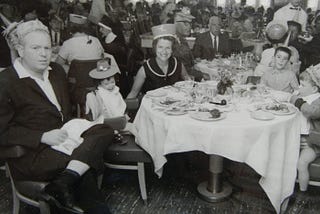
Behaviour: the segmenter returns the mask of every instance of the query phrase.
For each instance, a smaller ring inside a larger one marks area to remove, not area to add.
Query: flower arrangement
[[[233,82],[231,79],[232,75],[232,73],[230,71],[226,70],[222,71],[221,71],[217,74],[219,74],[220,80],[217,85],[218,94],[223,95],[227,93],[228,94],[232,94],[233,90],[232,88]]]

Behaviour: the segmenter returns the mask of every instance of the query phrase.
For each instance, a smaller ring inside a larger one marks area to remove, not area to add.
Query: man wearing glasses
[[[198,71],[194,70],[193,65],[194,67],[194,58],[191,50],[187,42],[186,37],[190,36],[192,24],[192,20],[196,17],[190,15],[190,11],[188,7],[183,7],[181,11],[176,13],[174,20],[175,21],[176,29],[176,33],[179,41],[175,50],[173,54],[176,57],[183,63],[186,69],[188,74],[194,76],[196,81],[200,81],[202,78],[202,73]]]

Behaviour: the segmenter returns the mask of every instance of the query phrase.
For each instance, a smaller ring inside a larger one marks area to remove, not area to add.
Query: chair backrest
[[[93,79],[89,77],[89,73],[92,69],[96,68],[98,59],[94,59],[96,60],[73,60],[70,65],[68,76],[69,92],[73,106],[78,106],[76,105],[84,106],[87,92],[90,91],[87,89],[95,87],[94,86],[94,81]]]
[[[247,79],[246,84],[251,83],[255,85],[259,84],[261,79],[261,77],[259,76],[248,76]]]

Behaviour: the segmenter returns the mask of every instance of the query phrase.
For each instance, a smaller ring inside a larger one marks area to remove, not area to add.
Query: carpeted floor
[[[157,179],[150,164],[146,166],[146,176],[148,199],[148,203],[144,204],[140,197],[140,195],[136,172],[132,171],[118,170],[106,170],[103,182],[103,191],[106,197],[106,201],[109,206],[112,213],[117,214],[211,214],[215,213],[220,214],[238,213],[255,214],[264,214],[275,213],[274,209],[258,183],[259,177],[253,170],[244,164],[226,161],[225,166],[224,179],[233,185],[233,193],[227,200],[217,203],[209,203],[202,200],[198,197],[197,186],[200,182],[206,180],[207,176],[206,164],[200,163],[198,159],[194,164],[190,164],[182,170],[179,165],[172,161],[167,164],[162,179]],[[12,204],[10,183],[4,172],[0,171],[0,214],[7,214],[12,213]],[[313,214],[320,213],[320,187],[311,187],[308,192],[308,205],[303,209],[301,213],[306,214]],[[23,204],[20,214],[28,214],[39,213],[37,209]],[[295,200],[295,194],[289,202],[288,212]]]

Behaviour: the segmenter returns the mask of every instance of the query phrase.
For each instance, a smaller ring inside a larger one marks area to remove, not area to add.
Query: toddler
[[[126,112],[126,104],[121,95],[118,88],[115,83],[115,75],[120,71],[115,67],[110,65],[109,61],[105,59],[97,61],[97,68],[90,71],[89,76],[96,80],[96,89],[93,91],[87,94],[86,101],[86,114],[90,119],[95,120],[102,114],[105,119],[112,118],[121,117],[125,117],[125,124],[122,130],[129,131],[135,135],[135,129],[132,123],[126,122],[130,119]]]
[[[300,74],[300,87],[296,94],[291,97],[290,102],[294,104],[301,112],[306,119],[308,120],[307,124],[304,128],[302,134],[309,135],[313,134],[312,131],[320,131],[320,95],[319,91],[320,83],[320,64],[316,65],[318,66],[308,68],[307,70]],[[306,138],[302,138],[302,142],[306,140],[307,145],[303,146],[301,150],[299,159],[298,164],[298,176],[300,192],[299,191],[296,203],[293,207],[294,211],[306,204],[305,200],[305,193],[307,190],[309,179],[309,173],[308,168],[310,163],[316,159],[320,154],[320,146],[315,144],[311,144],[308,140],[308,135]],[[319,141],[320,143],[320,136]]]

